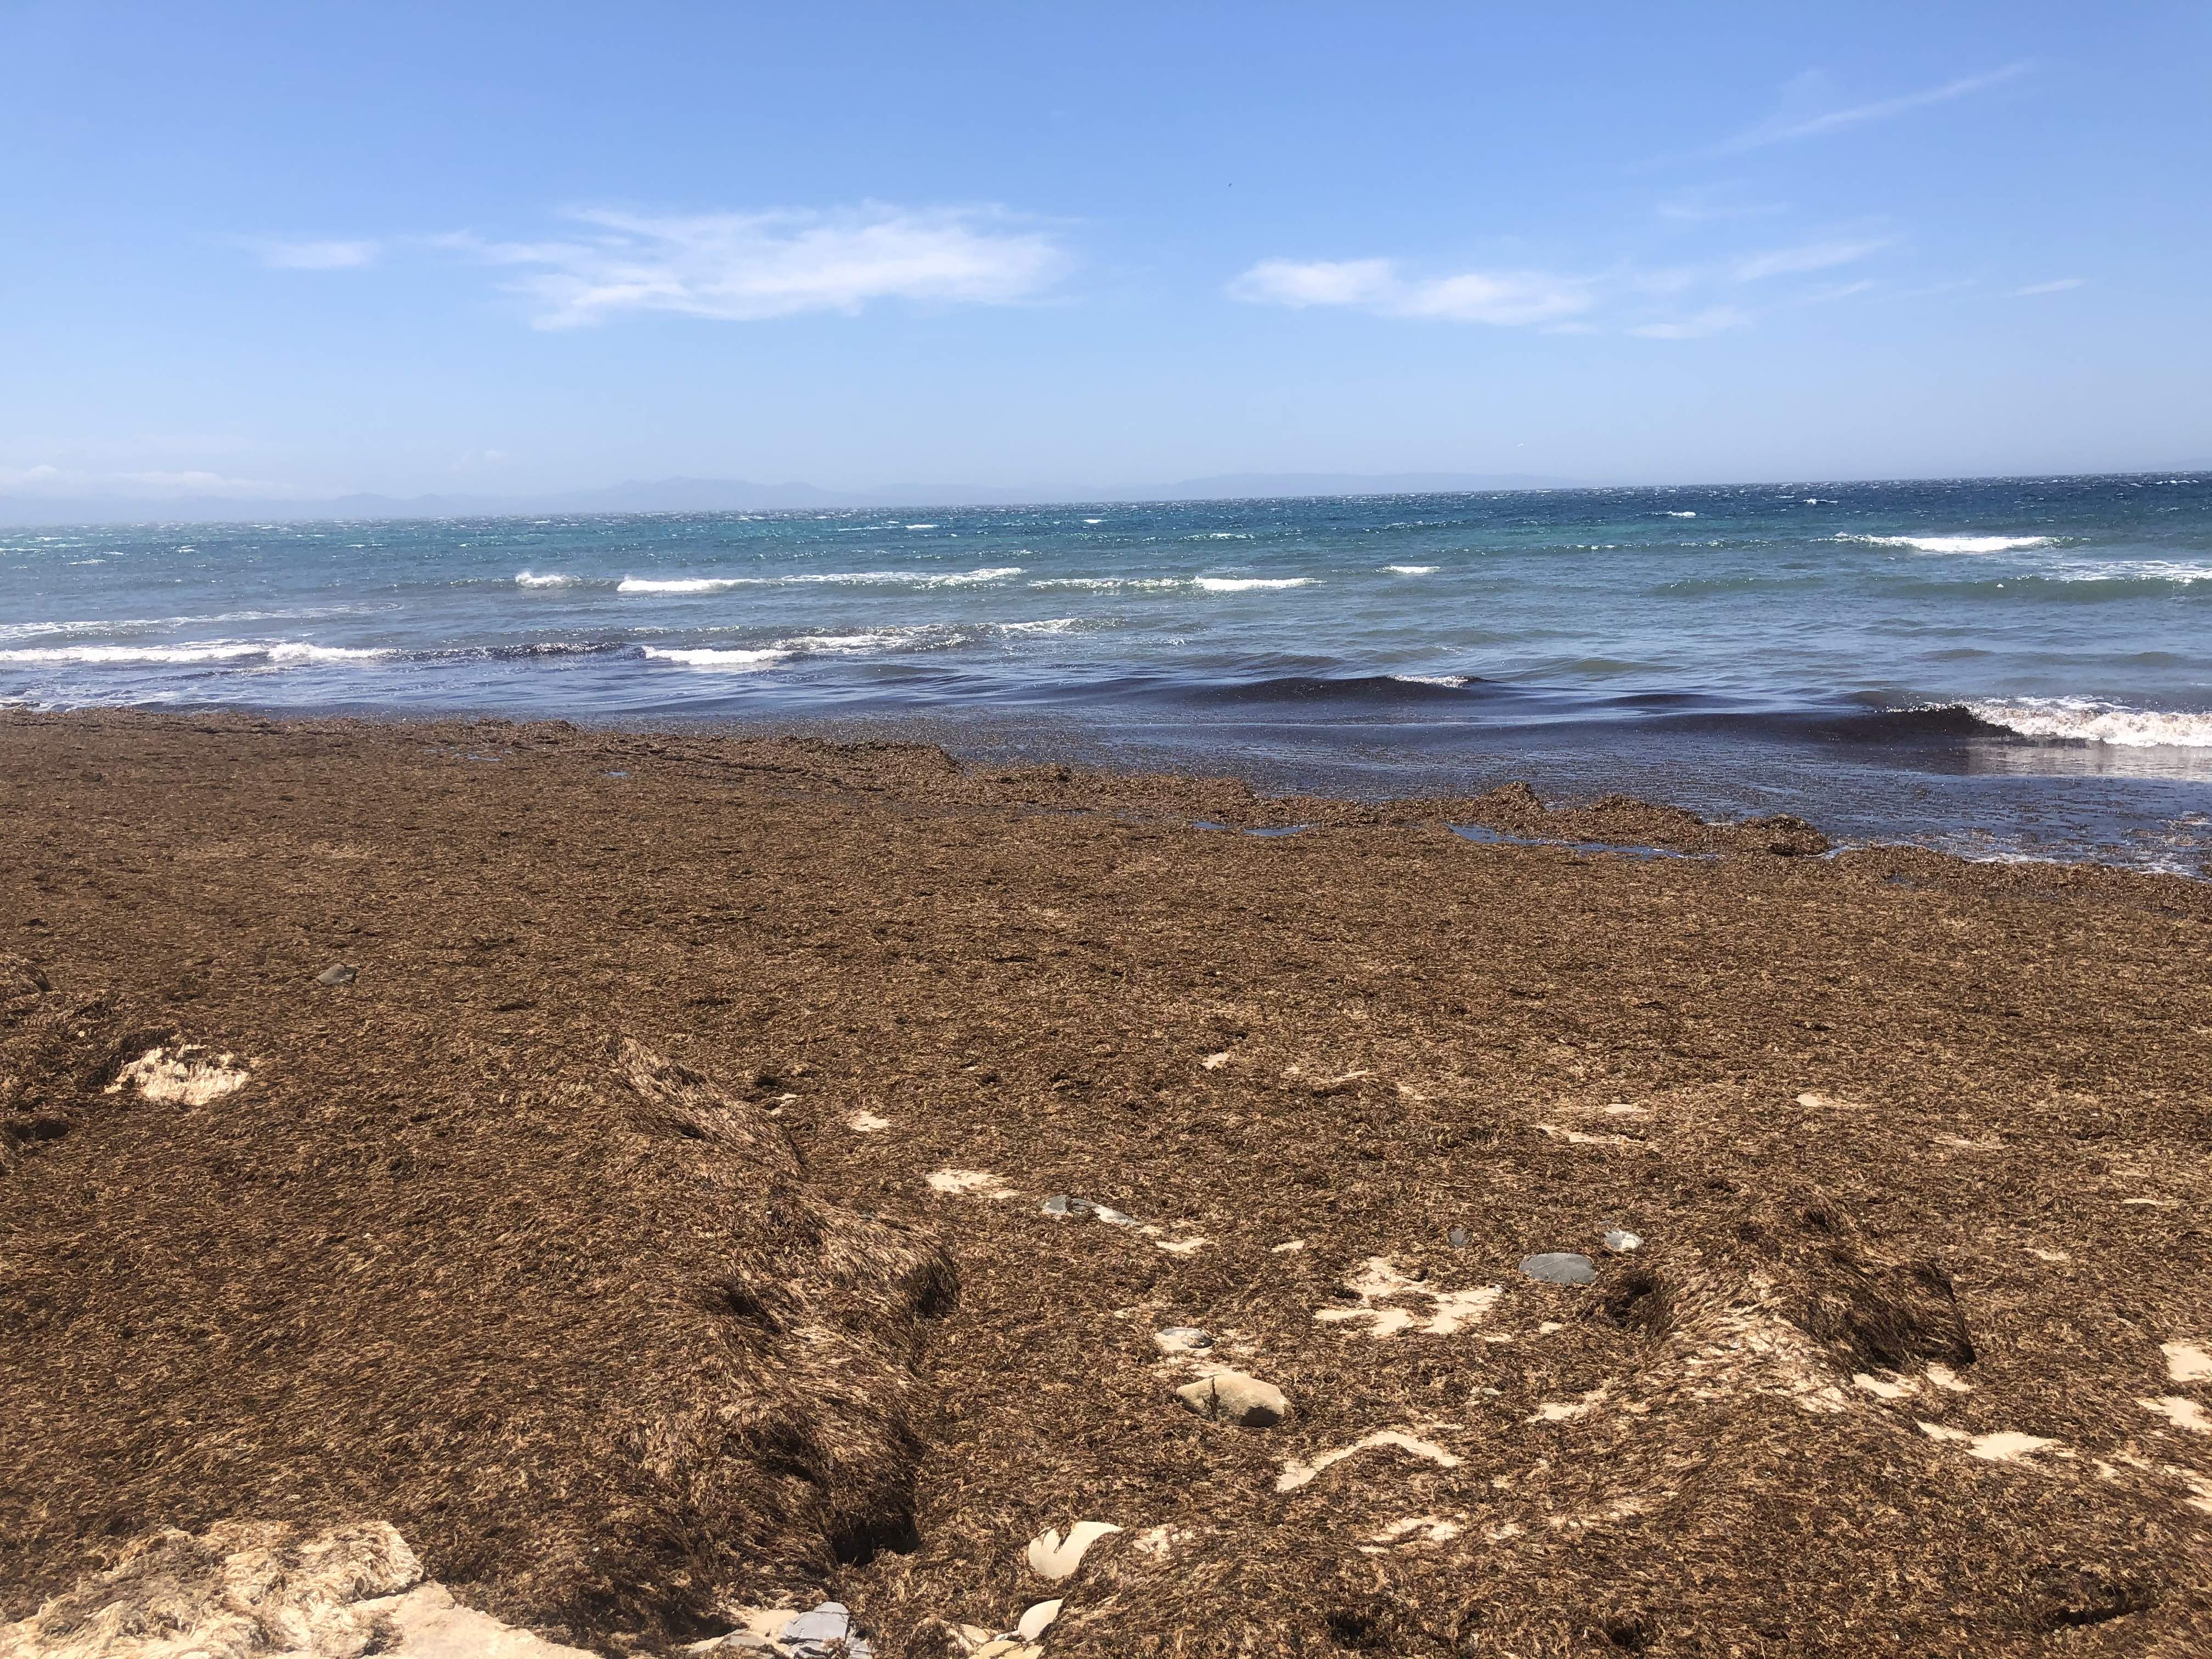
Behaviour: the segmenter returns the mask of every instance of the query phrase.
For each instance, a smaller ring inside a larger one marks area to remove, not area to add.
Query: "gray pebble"
[[[1578,1253],[1561,1252],[1546,1252],[1527,1256],[1519,1264],[1520,1271],[1530,1278],[1544,1282],[1572,1285],[1589,1285],[1598,1277],[1590,1258]]]
[[[1042,1207],[1044,1213],[1076,1218],[1094,1218],[1110,1224],[1125,1226],[1133,1224],[1133,1218],[1123,1212],[1080,1197],[1066,1194],[1056,1194],[1045,1200]]]
[[[353,984],[357,978],[358,968],[353,964],[338,963],[325,969],[317,978],[317,982],[325,987],[343,987]]]
[[[1463,1249],[1468,1247],[1471,1242],[1469,1234],[1464,1227],[1454,1226],[1448,1231],[1448,1243],[1455,1249]]]
[[[1628,1231],[1618,1228],[1607,1230],[1602,1236],[1601,1242],[1607,1249],[1620,1253],[1632,1252],[1638,1249],[1644,1242],[1641,1236]]]

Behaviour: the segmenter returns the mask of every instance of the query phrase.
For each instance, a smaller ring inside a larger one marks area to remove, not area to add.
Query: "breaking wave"
[[[1836,540],[1875,545],[1905,547],[1928,553],[1982,555],[2051,545],[2056,538],[2047,536],[1953,535],[1942,536],[1886,536],[1838,534]]]
[[[2212,748],[2212,714],[2136,709],[2079,698],[2022,698],[2007,702],[1976,702],[1963,705],[1976,720],[2024,737],[2096,743],[2133,748],[2166,747]]]

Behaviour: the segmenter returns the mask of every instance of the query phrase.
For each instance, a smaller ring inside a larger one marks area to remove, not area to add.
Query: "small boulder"
[[[1179,1387],[1175,1392],[1187,1408],[1204,1418],[1251,1428],[1267,1428],[1279,1423],[1290,1412],[1289,1403],[1282,1392],[1273,1385],[1241,1372],[1224,1370]]]
[[[327,988],[337,988],[352,985],[357,978],[359,970],[356,965],[346,963],[337,963],[327,968],[317,976],[317,983]]]
[[[1594,1283],[1597,1276],[1595,1265],[1587,1255],[1571,1252],[1547,1252],[1530,1255],[1522,1260],[1518,1269],[1528,1277],[1542,1282],[1570,1285],[1581,1285]]]
[[[1073,1524],[1064,1540],[1056,1528],[1048,1529],[1030,1541],[1025,1556],[1030,1570],[1048,1582],[1058,1582],[1071,1577],[1076,1571],[1087,1551],[1100,1539],[1123,1530],[1115,1524],[1086,1520]]]

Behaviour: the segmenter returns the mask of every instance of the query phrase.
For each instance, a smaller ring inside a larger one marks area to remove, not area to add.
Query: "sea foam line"
[[[1945,536],[1882,536],[1838,534],[1836,540],[1875,545],[1905,547],[1929,553],[1981,555],[2051,545],[2056,538],[2047,536],[1954,535]]]
[[[0,662],[47,665],[144,664],[184,664],[246,660],[258,658],[275,663],[312,663],[374,660],[392,654],[388,649],[323,647],[301,641],[252,642],[210,641],[173,646],[84,646],[0,650]]]
[[[2212,748],[2212,713],[2142,710],[2078,698],[2021,698],[2008,702],[1974,702],[1963,705],[1975,719],[2025,737],[2090,742],[2129,748],[2157,747]]]
[[[717,592],[741,586],[818,584],[843,585],[911,585],[928,587],[970,586],[1002,580],[1025,574],[1023,567],[983,568],[964,573],[877,572],[802,574],[776,576],[652,579],[625,576],[617,586],[617,592],[630,594],[691,594]]]

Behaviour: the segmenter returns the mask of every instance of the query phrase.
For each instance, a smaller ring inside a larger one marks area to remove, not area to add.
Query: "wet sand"
[[[7,713],[0,724],[0,1620],[20,1619],[154,1528],[387,1521],[464,1602],[600,1652],[659,1652],[731,1627],[735,1609],[844,1600],[885,1656],[950,1654],[1060,1596],[1046,1655],[2197,1655],[2211,1644],[2212,1322],[2212,889],[2176,878],[1826,847],[1794,821],[1721,828],[1630,801],[1550,813],[1523,792],[1390,805],[1260,799],[1236,781],[960,767],[935,749],[520,726]],[[1279,1389],[1279,1421],[1250,1427],[1194,1411],[1176,1390],[1225,1369]],[[1036,1571],[1029,1542],[1086,1521],[1113,1524],[1064,1580]],[[1518,1265],[1537,1252],[1586,1254],[1592,1283],[1543,1283]]]

